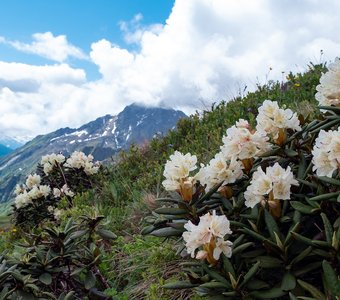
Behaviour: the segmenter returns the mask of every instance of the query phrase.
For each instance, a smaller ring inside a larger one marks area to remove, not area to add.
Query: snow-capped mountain
[[[75,151],[82,151],[87,154],[92,154],[96,160],[102,161],[114,155],[120,150],[128,148],[132,143],[139,144],[151,139],[156,134],[164,134],[170,129],[174,127],[179,119],[186,116],[183,112],[171,109],[143,107],[135,104],[128,106],[116,116],[108,115],[99,118],[76,129],[67,128],[63,128],[49,134],[37,136],[32,140],[7,155],[0,158],[0,202],[8,201],[17,182],[24,180],[28,173],[32,172],[43,155],[62,152],[65,156]]]

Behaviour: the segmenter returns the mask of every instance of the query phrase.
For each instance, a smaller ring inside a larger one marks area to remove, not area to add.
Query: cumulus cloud
[[[65,126],[78,126],[106,113],[117,114],[124,106],[134,102],[141,102],[150,105],[167,105],[189,113],[202,108],[202,103],[209,105],[222,99],[227,100],[237,95],[238,89],[246,85],[253,90],[257,83],[263,83],[269,79],[281,79],[284,71],[303,71],[310,61],[316,63],[320,62],[320,51],[324,50],[322,60],[331,60],[340,55],[340,25],[337,14],[340,9],[340,2],[336,0],[299,0],[292,3],[287,0],[281,1],[259,0],[177,0],[165,24],[153,24],[143,25],[142,15],[136,15],[134,19],[119,24],[127,44],[133,44],[132,50],[109,40],[103,39],[92,43],[88,59],[99,68],[101,79],[94,81],[87,81],[84,70],[71,68],[68,64],[62,63],[46,66],[33,66],[22,64],[0,62],[0,128],[17,132],[43,133]],[[64,62],[70,55],[81,59],[86,56],[82,51],[69,44],[65,36],[54,37],[52,33],[47,33],[42,36],[34,35],[34,42],[27,44],[17,43],[19,49],[36,49],[34,53],[51,57],[58,62]],[[62,49],[51,53],[44,48],[36,45],[46,45],[48,40],[56,43],[53,48]],[[0,43],[8,41],[0,36]]]
[[[36,33],[32,35],[33,42],[29,44],[18,41],[10,41],[0,37],[0,43],[5,43],[10,45],[16,49],[23,52],[35,54],[54,61],[61,62],[66,61],[69,57],[73,57],[79,59],[86,59],[87,57],[82,50],[69,43],[65,35],[54,36],[51,32],[46,32],[44,33]]]

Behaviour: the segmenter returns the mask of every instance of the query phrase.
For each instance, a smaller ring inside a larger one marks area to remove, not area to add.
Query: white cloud
[[[35,54],[57,62],[62,62],[66,61],[70,57],[74,57],[78,59],[86,59],[87,57],[82,50],[74,46],[68,42],[65,35],[54,36],[51,32],[46,32],[44,33],[36,33],[32,35],[33,41],[31,44],[24,43],[17,41],[9,41],[3,38],[2,41],[0,38],[0,43],[6,43],[10,45],[16,49],[23,52]]]
[[[109,113],[117,113],[126,105],[136,101],[151,105],[163,104],[191,112],[202,107],[202,102],[208,104],[223,99],[227,100],[237,95],[237,90],[246,84],[251,90],[259,82],[264,84],[271,66],[270,79],[281,79],[283,71],[303,71],[310,60],[316,63],[320,60],[320,49],[324,54],[322,59],[331,60],[340,55],[340,24],[337,13],[340,9],[340,2],[336,0],[297,0],[292,5],[291,1],[247,0],[177,0],[169,17],[164,25],[154,24],[144,26],[142,16],[137,14],[132,21],[119,23],[127,43],[138,46],[130,50],[104,39],[92,43],[89,58],[98,68],[102,78],[96,81],[87,81],[85,72],[80,69],[74,69],[66,64],[58,64],[50,66],[33,66],[21,64],[0,63],[0,129],[29,133],[43,133],[65,126],[78,126],[99,116]],[[22,49],[50,57],[59,62],[63,62],[70,56],[81,58],[86,57],[81,51],[68,43],[65,36],[54,37],[52,33],[46,33],[41,36],[34,35],[35,42],[28,45],[17,42]],[[53,49],[48,50],[48,41],[55,42]],[[0,38],[0,43],[8,41]]]

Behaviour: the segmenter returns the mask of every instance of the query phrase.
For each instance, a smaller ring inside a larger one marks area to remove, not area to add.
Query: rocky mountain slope
[[[150,139],[156,134],[164,134],[170,129],[174,127],[179,119],[186,116],[183,112],[171,109],[157,108],[148,108],[133,104],[128,106],[116,116],[108,115],[99,118],[76,129],[67,128],[63,128],[48,134],[38,136],[23,146],[0,158],[0,202],[8,201],[11,197],[15,185],[32,171],[40,160],[42,155],[62,152],[65,156],[77,150],[94,156],[95,160],[104,160],[114,155],[119,151],[128,147],[133,143],[140,144]]]

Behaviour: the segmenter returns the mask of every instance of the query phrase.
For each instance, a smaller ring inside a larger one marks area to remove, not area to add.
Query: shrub
[[[102,292],[110,287],[99,269],[102,253],[111,248],[108,241],[116,237],[113,233],[103,228],[100,224],[103,217],[99,216],[89,217],[83,215],[77,223],[70,219],[65,225],[55,226],[43,226],[40,234],[26,233],[21,233],[23,240],[17,247],[15,252],[6,258],[2,257],[2,263],[0,275],[0,299],[35,299],[40,296],[46,299],[84,299],[85,295],[91,299],[111,299]]]
[[[168,283],[164,287],[170,289],[193,288],[201,295],[220,296],[232,299],[311,299],[336,299],[340,294],[339,270],[340,254],[339,246],[340,232],[340,193],[339,189],[340,159],[340,113],[339,100],[340,88],[337,81],[331,80],[329,76],[339,76],[340,61],[336,60],[317,88],[323,96],[318,95],[318,99],[332,99],[331,106],[320,106],[324,114],[298,116],[289,109],[280,108],[277,102],[266,100],[259,109],[254,129],[246,120],[240,120],[228,130],[219,153],[197,172],[197,156],[175,152],[165,166],[163,184],[170,197],[158,199],[163,206],[155,210],[152,216],[145,218],[149,225],[143,229],[143,233],[166,238],[177,237],[185,242],[178,250],[184,256],[190,254],[195,261],[183,263],[183,270],[187,275],[187,281]]]
[[[14,223],[18,226],[29,228],[37,225],[46,220],[59,220],[63,211],[57,206],[61,204],[67,208],[73,207],[73,198],[76,194],[89,189],[94,188],[93,179],[93,175],[97,173],[99,169],[99,165],[93,163],[93,158],[91,155],[87,156],[84,153],[75,151],[68,159],[61,154],[52,154],[43,156],[40,164],[38,165],[36,174],[32,174],[27,177],[25,184],[17,185],[15,192],[16,196],[13,207]]]

